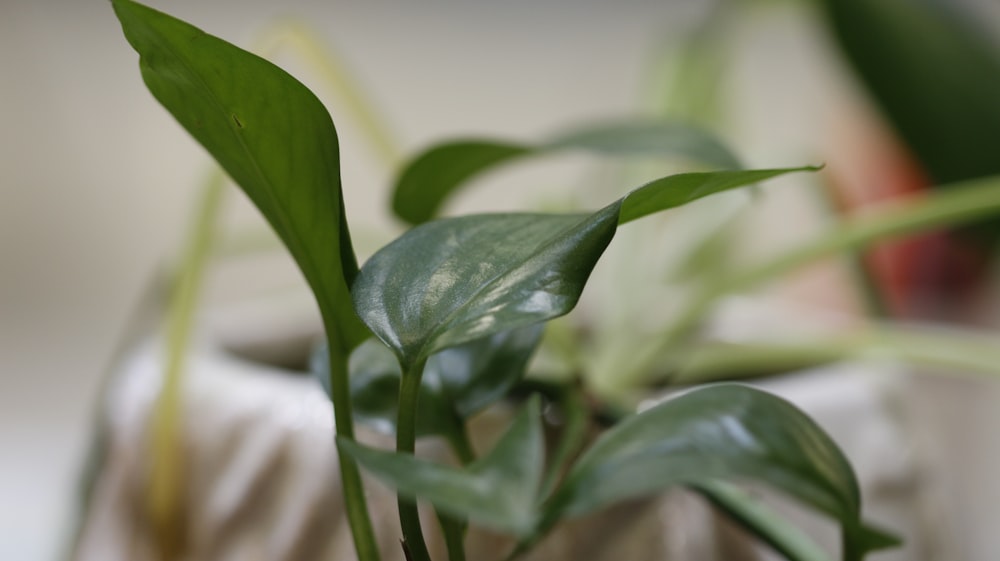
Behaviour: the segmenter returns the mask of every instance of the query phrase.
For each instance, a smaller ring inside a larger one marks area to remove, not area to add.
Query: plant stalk
[[[417,406],[421,381],[426,359],[417,361],[408,368],[404,367],[400,388],[397,424],[397,452],[413,454],[415,450]],[[403,544],[409,561],[431,561],[423,535],[416,500],[399,497],[398,502],[399,518],[404,540]]]
[[[447,548],[449,561],[465,561],[464,541],[468,525],[466,520],[453,517],[438,510],[437,515]],[[447,435],[449,446],[463,467],[467,466],[476,460],[475,453],[468,435],[464,419],[459,421],[459,428]]]
[[[345,509],[359,561],[379,561],[380,557],[370,517],[358,466],[354,460],[338,450],[338,456]],[[355,441],[348,375],[348,352],[343,350],[343,344],[335,335],[336,325],[327,325],[326,329],[330,359],[330,369],[329,378],[334,411],[336,435],[352,441]],[[324,312],[324,318],[333,316]]]

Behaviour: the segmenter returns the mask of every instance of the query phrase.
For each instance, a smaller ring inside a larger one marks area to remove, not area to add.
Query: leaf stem
[[[380,557],[376,542],[358,467],[355,461],[338,449],[338,456],[345,509],[359,561],[379,561]],[[326,325],[329,354],[329,380],[334,411],[336,435],[355,442],[348,376],[348,352],[343,350],[344,345],[336,335],[336,325]],[[324,313],[323,316],[331,323],[335,321],[332,314]]]
[[[461,420],[459,429],[451,432],[448,436],[449,445],[461,464],[466,466],[476,460],[474,449],[469,438],[465,421]]]
[[[466,561],[464,543],[468,525],[467,521],[438,511],[437,515],[447,548],[449,561]],[[468,435],[466,421],[463,419],[458,421],[458,428],[448,433],[446,437],[450,447],[462,466],[467,466],[476,460],[475,453]]]
[[[558,444],[552,456],[551,462],[542,484],[539,496],[545,498],[549,497],[556,487],[567,464],[580,449],[586,436],[588,413],[582,392],[578,385],[567,389],[560,399],[560,405],[561,413],[564,418],[562,434]]]
[[[863,561],[864,553],[858,546],[854,540],[852,540],[849,531],[845,528],[841,528],[841,549],[843,561]]]
[[[420,386],[426,359],[421,359],[408,367],[404,367],[400,388],[397,424],[397,452],[413,454],[415,450],[417,409]],[[415,561],[431,561],[422,532],[416,500],[401,498],[398,499],[399,518],[404,540],[403,544],[408,553],[408,559]]]

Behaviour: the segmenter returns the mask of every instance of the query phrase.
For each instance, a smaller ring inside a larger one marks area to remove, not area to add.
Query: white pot
[[[190,356],[184,390],[187,557],[189,561],[354,559],[353,547],[341,506],[330,404],[316,382],[305,376],[233,354],[233,347],[267,349],[267,339],[244,327],[284,325],[276,350],[301,347],[318,326],[309,314],[289,320],[287,312],[264,306],[218,312]],[[984,411],[995,424],[998,416],[984,392],[998,392],[983,383],[908,375],[900,365],[848,363],[765,381],[758,385],[786,397],[815,417],[844,449],[858,472],[868,517],[904,537],[906,546],[874,557],[882,561],[992,560],[1000,539],[994,532],[974,534],[987,510],[1000,502],[977,486],[997,472],[997,454],[989,464],[973,462],[983,438]],[[81,561],[141,561],[154,559],[150,521],[144,516],[149,420],[161,380],[162,362],[158,341],[151,338],[131,350],[107,396],[107,449],[74,559]],[[779,558],[724,520],[692,494],[677,490],[654,500],[635,501],[565,525],[524,559],[725,561]],[[384,560],[402,560],[394,495],[372,482],[368,498]],[[790,515],[830,551],[836,551],[837,533],[833,524],[762,491],[762,497]],[[470,560],[501,558],[510,541],[487,533],[471,532],[467,540]],[[500,408],[476,419],[473,430],[487,442],[500,431],[508,414]],[[436,559],[446,558],[431,515],[425,524]],[[445,459],[444,447],[428,442],[420,453]],[[386,438],[364,432],[365,441],[388,442]]]

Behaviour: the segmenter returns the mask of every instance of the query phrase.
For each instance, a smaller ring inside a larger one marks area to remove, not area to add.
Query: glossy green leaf
[[[461,430],[461,422],[500,399],[523,377],[527,364],[541,337],[542,325],[533,325],[495,335],[444,350],[432,356],[425,365],[418,402],[417,436],[438,435],[451,438]],[[358,421],[384,434],[395,434],[398,411],[398,399],[401,371],[398,361],[390,349],[376,339],[370,339],[357,348],[350,357],[350,383],[354,417]],[[310,368],[329,395],[328,354],[325,346],[320,346],[313,355]]]
[[[720,385],[697,390],[667,401],[624,421],[600,437],[575,465],[547,508],[546,518],[549,524],[558,518],[583,514],[619,501],[678,485],[710,484],[718,480],[743,480],[764,483],[839,521],[853,550],[863,552],[874,545],[860,518],[860,497],[857,483],[849,464],[832,440],[804,414],[784,400],[751,388],[735,385]]]
[[[363,321],[408,365],[445,348],[539,322],[568,312],[575,304],[593,267],[618,228],[618,202],[592,215],[503,214],[466,216],[427,223],[411,230],[375,254],[363,267],[353,287],[354,304]]]
[[[690,202],[699,198],[786,173],[816,168],[792,168],[788,169],[674,175],[651,182],[592,215],[520,214],[475,215],[439,220],[416,227],[376,253],[363,267],[352,289],[356,311],[372,331],[395,351],[404,364],[412,364],[441,349],[563,315],[574,307],[595,264],[612,239],[620,222],[628,221]]]
[[[342,204],[337,135],[332,120],[320,101],[302,84],[271,63],[181,21],[128,0],[113,0],[113,6],[129,42],[140,55],[141,74],[149,90],[192,136],[199,141],[252,200],[289,249],[317,297],[329,330],[334,331],[343,349],[350,349],[368,336],[350,306],[349,285],[357,271]]]
[[[405,496],[426,500],[442,511],[480,525],[521,536],[529,535],[534,529],[537,519],[535,507],[538,488],[541,480],[545,458],[538,398],[533,398],[521,411],[490,453],[464,469],[438,464],[409,455],[373,449],[350,441],[337,439],[341,450],[351,455],[370,473]]]
[[[679,157],[720,169],[737,169],[741,167],[739,160],[715,137],[703,129],[675,122],[631,121],[596,125],[572,131],[541,144],[531,144],[486,140],[457,140],[436,145],[417,156],[405,166],[396,184],[393,196],[393,210],[402,219],[412,224],[423,223],[435,217],[446,200],[476,176],[501,165],[528,157],[569,150],[581,150],[616,156]]]

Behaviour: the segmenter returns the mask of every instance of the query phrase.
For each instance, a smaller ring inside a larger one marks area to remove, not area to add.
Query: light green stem
[[[332,92],[339,97],[344,109],[362,128],[377,155],[386,169],[393,170],[399,164],[403,153],[386,123],[371,102],[372,96],[363,90],[360,83],[333,49],[322,41],[307,25],[293,19],[286,19],[267,28],[262,36],[261,43],[270,51],[276,50],[276,45],[285,44],[292,46],[301,57],[313,66]]]
[[[400,387],[397,426],[397,452],[413,454],[415,450],[416,430],[416,420],[419,392],[426,358],[404,369]],[[399,497],[398,501],[399,517],[404,540],[404,546],[408,553],[408,561],[431,561],[423,535],[416,500]]]
[[[623,381],[626,385],[636,382],[648,372],[653,363],[672,349],[702,320],[721,297],[734,292],[745,290],[818,260],[879,241],[919,231],[972,222],[1000,212],[1000,175],[957,184],[941,190],[923,202],[883,212],[864,218],[845,221],[823,236],[784,253],[769,261],[740,273],[709,283],[690,300],[663,334],[658,344],[646,348],[639,352],[628,368],[623,370]]]
[[[680,367],[670,378],[672,382],[682,384],[702,383],[722,378],[746,377],[769,372],[805,368],[838,360],[889,357],[934,368],[940,368],[945,372],[977,373],[1000,377],[1000,353],[995,344],[995,333],[963,330],[957,331],[938,328],[897,327],[887,326],[874,326],[846,335],[826,337],[817,340],[788,343],[755,342],[747,343],[708,343],[689,349],[676,357]]]
[[[347,455],[338,450],[338,457],[345,508],[359,561],[379,561],[380,557],[368,511],[364,490],[357,463]],[[349,351],[344,350],[342,342],[335,336],[337,326],[327,324],[326,329],[330,360],[329,378],[334,411],[336,435],[351,441],[355,441],[348,373],[348,359]],[[332,318],[334,314],[323,312],[324,318]]]
[[[147,508],[154,525],[160,558],[166,560],[182,556],[185,539],[182,515],[183,480],[182,443],[182,395],[184,372],[188,348],[206,263],[215,237],[216,226],[224,185],[224,174],[216,168],[206,179],[193,228],[190,231],[167,311],[165,369],[162,387],[158,396],[150,428],[152,445],[151,462]]]

